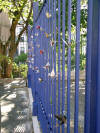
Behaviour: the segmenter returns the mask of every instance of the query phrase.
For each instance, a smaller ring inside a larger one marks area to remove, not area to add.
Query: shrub
[[[20,53],[22,54],[14,58],[14,62],[18,64],[20,63],[18,62],[25,63],[27,59],[27,54],[23,53]]]
[[[24,78],[28,77],[27,76],[28,67],[27,64],[24,64],[18,65],[14,62],[13,61],[13,65],[12,74],[14,78],[20,77]]]

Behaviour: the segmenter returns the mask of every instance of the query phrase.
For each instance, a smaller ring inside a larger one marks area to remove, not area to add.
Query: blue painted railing
[[[100,0],[88,0],[88,7],[87,5],[88,11],[87,41],[86,50],[86,81],[84,77],[85,82],[86,86],[80,79],[80,33],[80,27],[81,5],[81,1],[77,0],[76,5],[76,35],[75,60],[75,71],[74,69],[75,76],[74,81],[72,81],[71,72],[71,48],[72,44],[71,40],[72,32],[71,28],[72,4],[72,0],[44,0],[43,6],[39,9],[38,1],[33,3],[33,20],[34,24],[32,28],[29,25],[28,32],[28,76],[28,86],[32,89],[33,99],[34,99],[33,106],[33,115],[37,115],[40,122],[41,128],[43,133],[87,133],[100,133],[100,125],[99,127],[100,119],[100,107],[99,103],[100,99],[100,60],[99,56],[100,48]],[[61,125],[59,120],[54,115],[62,116],[67,118],[65,123]],[[84,87],[83,92],[82,91],[81,85],[80,81]],[[68,20],[66,22],[66,11],[68,16],[67,15]],[[64,57],[67,52],[67,59]],[[67,24],[67,29],[65,28]],[[68,5],[65,3],[68,2]],[[74,88],[72,87],[74,84]]]

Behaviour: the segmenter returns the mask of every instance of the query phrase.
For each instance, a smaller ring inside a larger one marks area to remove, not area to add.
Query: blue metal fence
[[[87,43],[87,47],[86,52],[87,50],[86,61],[86,90],[85,88],[85,82],[80,80],[80,29],[81,1],[77,0],[76,5],[76,26],[75,55],[75,71],[74,69],[75,77],[71,75],[72,71],[71,64],[71,48],[72,44],[71,39],[73,35],[71,26],[72,16],[72,0],[45,0],[41,8],[39,7],[38,2],[33,2],[33,18],[34,24],[32,28],[28,27],[28,59],[29,63],[28,64],[29,68],[28,73],[28,82],[29,88],[32,88],[32,92],[34,100],[33,107],[33,115],[37,115],[40,122],[41,128],[43,133],[66,133],[64,132],[71,133],[99,133],[100,126],[98,125],[100,120],[99,103],[98,103],[100,95],[99,89],[100,89],[99,85],[100,83],[99,79],[100,65],[99,56],[100,34],[100,4],[99,0],[92,0],[88,0],[88,14]],[[96,63],[93,66],[92,63]],[[67,29],[65,28],[67,24]],[[65,56],[67,52],[67,57]],[[95,19],[93,20],[94,15]],[[82,87],[83,86],[83,90],[82,92]],[[82,85],[81,87],[81,83],[82,81]],[[96,23],[96,30],[95,28]]]

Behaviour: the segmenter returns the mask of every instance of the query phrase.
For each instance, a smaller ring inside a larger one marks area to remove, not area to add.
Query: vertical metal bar
[[[42,94],[42,103],[44,107],[43,98],[43,90],[44,92],[43,88],[43,84],[41,84]],[[41,47],[42,50],[43,48],[43,32],[42,34]],[[41,24],[41,28],[43,28],[43,10],[42,12],[42,19]],[[41,59],[42,63],[41,61],[41,67],[43,67],[43,57],[41,55]],[[42,68],[41,75],[42,77],[43,75],[43,70]]]
[[[56,76],[56,0],[54,0],[54,43],[55,41],[54,48],[54,68],[55,74]],[[54,82],[54,115],[56,114],[56,78],[55,76]],[[56,120],[54,116],[54,118],[54,133],[56,133],[56,127],[55,129],[56,125]]]
[[[75,66],[75,107],[74,122],[74,132],[77,133],[78,133],[78,119],[79,105],[79,71],[80,57],[80,53],[79,55],[80,51],[80,0],[77,0],[77,18],[76,33],[76,54],[75,61],[76,59]]]
[[[38,118],[40,121],[40,104],[41,90],[41,86],[39,80],[38,81]],[[41,39],[41,34],[42,33],[38,32],[38,44],[36,45],[40,45]],[[39,71],[41,71],[41,70],[40,66],[41,68],[40,60],[40,56],[38,62],[39,62],[39,66],[37,67],[39,67]],[[39,17],[39,25],[41,22],[41,17]],[[41,72],[39,72],[39,79],[41,75]],[[40,48],[36,47],[38,48],[38,54],[40,49]]]
[[[28,81],[28,88],[31,88],[31,81],[30,83],[31,79],[30,70],[29,65],[30,63],[28,61],[28,77],[27,75]],[[30,27],[28,25],[28,59],[29,57],[30,52],[29,54],[30,51],[30,46],[29,48],[30,42]]]
[[[46,86],[47,82],[46,75],[46,70],[44,70],[44,82],[45,80],[44,85],[44,89],[45,93],[44,91],[45,95],[44,99],[45,101],[45,131],[47,131],[47,117],[46,119],[47,111],[47,90]],[[44,41],[45,39],[44,46],[44,66],[45,66],[47,59],[47,51],[46,53],[47,49],[46,46],[47,48],[47,39],[45,36],[45,38]],[[46,8],[47,4],[46,2],[44,9],[44,28],[46,32],[48,32],[46,26],[47,25],[46,20]]]
[[[92,7],[93,7],[91,11],[90,15],[92,15],[92,35],[90,39],[91,41],[91,82],[90,99],[90,131],[88,132],[93,133],[99,133],[100,131],[100,124],[99,126],[100,120],[100,103],[99,105],[100,97],[100,74],[99,76],[100,72],[100,66],[99,68],[100,62],[100,58],[99,60],[100,54],[99,55],[100,51],[100,23],[100,1],[98,0],[94,0],[90,2],[92,2]]]
[[[70,133],[70,85],[71,81],[70,83],[71,77],[71,45],[70,47],[71,43],[71,0],[68,0],[68,43],[69,45],[68,50],[67,65],[67,133]]]
[[[34,62],[32,66],[32,71],[31,75],[32,75],[31,79],[32,85],[32,93],[34,98],[34,93],[35,95],[34,90],[35,86],[34,85],[34,81],[33,83],[34,79],[34,71],[33,70],[34,66]],[[31,41],[33,45],[32,46],[34,47],[34,37],[35,39],[34,32],[34,27],[32,27],[31,36],[30,34]],[[32,56],[34,55],[34,48],[33,51]],[[33,56],[32,58],[34,58]],[[32,37],[33,37],[33,38],[32,39]]]
[[[60,39],[60,31],[61,33],[60,27],[61,29],[60,22],[61,24],[60,15],[61,11],[60,6],[61,3],[60,0],[58,0],[58,116],[60,113],[60,79],[61,81],[60,77],[61,73],[60,66],[61,65],[60,58],[60,52],[61,48],[60,44],[61,40]],[[60,133],[60,127],[58,127],[58,133]]]
[[[45,50],[44,50],[46,38],[43,34],[43,40],[42,49],[44,52],[44,54],[42,54],[43,62],[42,67],[42,69],[45,64],[44,56],[45,56]],[[46,103],[45,98],[45,83],[43,82],[43,97],[44,107],[45,109],[45,101]],[[43,28],[45,32],[45,6],[43,9],[43,20],[44,18],[42,28]],[[43,68],[42,72],[43,80],[44,82],[45,80],[45,72]]]
[[[45,91],[44,84],[43,82],[41,86],[42,86],[41,90],[42,88],[42,102],[43,106],[42,115],[42,120],[43,118],[42,122],[43,128],[43,132],[45,132],[45,124],[44,115],[45,101],[44,99],[45,95]],[[42,72],[41,70],[43,81],[45,80],[44,75],[44,68],[43,70],[44,62],[44,58],[42,54],[40,55],[42,59],[42,64],[41,62],[42,66]],[[42,39],[41,50],[44,50],[44,43],[45,37],[43,33],[42,34]],[[42,27],[40,27],[44,29],[44,9],[43,7],[42,14]]]
[[[46,114],[47,118],[47,132],[49,132],[49,125],[50,127],[49,122],[49,115],[48,117],[49,113],[49,81],[48,74],[49,70],[47,68],[46,70],[46,90],[47,96],[46,94],[47,98],[47,108],[46,106],[47,110]],[[46,65],[49,61],[49,38],[47,38],[46,41]],[[49,20],[50,19],[46,18],[46,30],[49,34]],[[46,10],[46,12],[49,12],[49,1],[47,1]]]
[[[49,89],[48,87],[49,91],[49,105],[48,112],[49,110],[48,114],[49,112],[49,118],[50,128],[51,126],[51,105],[50,101],[51,95],[51,82],[50,77],[48,83],[49,81]],[[51,53],[50,44],[49,46],[49,61],[50,65],[49,72],[50,74],[51,68]],[[49,19],[49,28],[48,29],[50,34],[51,30],[50,32],[51,23],[51,19]],[[50,1],[52,0],[49,0],[49,13],[51,13],[50,5]]]
[[[36,73],[34,73],[34,86],[35,88],[34,88],[34,92],[36,93],[34,94],[34,103],[33,104],[34,104],[34,108],[33,108],[34,110],[33,110],[33,113],[34,115],[37,115],[37,100],[36,99],[37,96],[36,96],[37,95],[36,92],[37,90],[36,89],[37,88],[37,76]],[[34,12],[33,18],[35,20],[36,19],[36,16],[34,16],[38,14],[38,2],[35,2],[33,3],[33,12]],[[34,67],[37,67],[36,65],[37,65],[37,58],[36,55],[37,55],[37,51],[36,51],[36,41],[34,41],[34,54],[35,56],[34,56]],[[34,32],[33,33],[35,35],[35,28],[34,28]],[[34,24],[34,26],[37,26]],[[35,14],[35,13],[37,13]]]
[[[65,44],[63,40],[62,47],[62,115],[64,113],[65,107]],[[63,18],[62,19],[62,37],[64,41],[65,39],[65,1],[67,0],[63,0],[62,3],[63,4],[62,9]],[[62,127],[62,133],[64,133],[64,124]]]
[[[41,94],[43,94],[42,85],[40,82],[40,121],[42,127],[42,109],[41,105],[44,103],[42,103],[42,99],[43,95]],[[42,79],[42,57],[40,55],[40,61],[41,59],[40,64],[40,76]],[[40,50],[42,47],[42,38],[43,34],[44,33],[40,32]],[[40,19],[41,23],[40,21],[40,26],[42,29],[43,17],[42,12],[41,14]]]
[[[48,68],[46,72],[47,86],[46,85],[47,93],[47,117],[49,114],[49,85],[48,72],[49,71]],[[46,50],[47,48],[46,54],[47,58],[46,63],[49,62],[49,40],[48,38],[46,43],[47,43],[46,47],[47,45]],[[47,26],[46,24],[46,29],[48,32],[49,34],[49,20],[48,18],[46,22]],[[49,1],[47,1],[47,12],[49,12]]]
[[[47,116],[48,108],[48,103],[47,105],[48,101],[48,97],[47,97],[48,95],[47,91],[48,93],[47,83],[48,85],[48,77],[47,68],[45,71],[45,84],[46,88],[45,86],[46,90],[46,114]],[[45,49],[45,55],[46,53],[45,58],[45,65],[47,63],[48,59],[48,51],[47,53],[48,47],[48,38],[46,38]],[[47,4],[46,2],[45,13],[45,29],[48,33],[48,29],[46,28],[48,28],[47,24],[48,24],[46,16],[47,8]]]
[[[85,97],[85,113],[84,128],[84,133],[90,133],[90,96],[91,82],[91,47],[92,39],[91,41],[92,35],[92,16],[93,4],[93,0],[89,0],[88,3],[88,19],[87,34],[87,40],[86,55],[86,82]]]
[[[40,77],[42,77],[42,66],[41,62],[42,64],[42,59],[40,55],[40,61],[41,59],[40,66]],[[44,33],[40,32],[40,50],[42,46],[42,34]],[[40,93],[41,91],[40,97],[42,103],[42,91],[43,93],[42,89],[42,85],[40,83]],[[41,12],[41,17],[40,22],[41,20],[40,27],[42,27],[42,23],[43,19],[42,14]]]
[[[46,106],[47,110],[46,114],[47,118],[47,128],[48,126],[47,131],[48,133],[50,131],[49,126],[50,126],[49,123],[49,113],[50,115],[49,110],[49,105],[50,107],[49,100],[49,94],[50,96],[49,91],[49,80],[48,75],[49,69],[46,69],[46,90],[47,96],[46,94],[47,98],[47,108]],[[49,61],[49,46],[50,44],[49,43],[50,41],[48,37],[46,40],[46,65]],[[49,35],[49,18],[46,18],[46,30],[48,33]],[[47,2],[46,8],[46,12],[50,13],[49,12],[49,0]]]
[[[37,65],[39,72],[40,70],[40,61],[39,50],[40,50],[37,46],[38,45],[40,45],[40,31],[38,29],[36,33],[37,35],[37,40],[36,44],[37,53],[36,57],[37,59]],[[40,78],[40,73],[41,72],[37,73],[37,89],[36,87],[37,91],[37,97],[38,109],[38,119],[40,114],[39,113],[40,113],[39,110],[40,103],[39,99],[40,95],[40,86],[41,88],[40,83],[38,79]],[[40,25],[40,18],[39,16],[37,23],[37,25]]]
[[[54,113],[53,115],[54,111],[54,102],[53,104],[54,96],[54,88],[53,83],[54,85],[54,80],[52,80],[52,130],[54,127]],[[51,26],[52,24],[51,29],[51,37],[53,40],[53,36],[54,28],[53,30],[54,24],[53,26],[54,22],[54,9],[53,11],[54,7],[54,3],[53,0],[52,1],[51,6],[52,18],[52,22]],[[54,62],[53,58],[54,58],[53,52],[54,52],[52,47],[52,69],[54,69]]]
[[[100,0],[98,2],[98,9],[99,7],[98,12],[98,18],[99,16],[98,21],[98,28],[97,26],[98,30],[97,34],[98,36],[98,67],[97,78],[98,76],[97,85],[97,110],[96,114],[97,112],[96,116],[97,122],[96,121],[97,125],[97,128],[96,126],[97,133],[99,133],[100,131]]]

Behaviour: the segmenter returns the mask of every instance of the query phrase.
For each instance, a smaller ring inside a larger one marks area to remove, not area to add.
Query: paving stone
[[[1,133],[33,133],[32,124],[32,118],[29,106],[29,98],[28,89],[29,88],[25,87],[25,80],[21,79],[13,79],[15,80],[9,79],[0,79],[0,101],[1,109],[0,113],[1,119]]]

